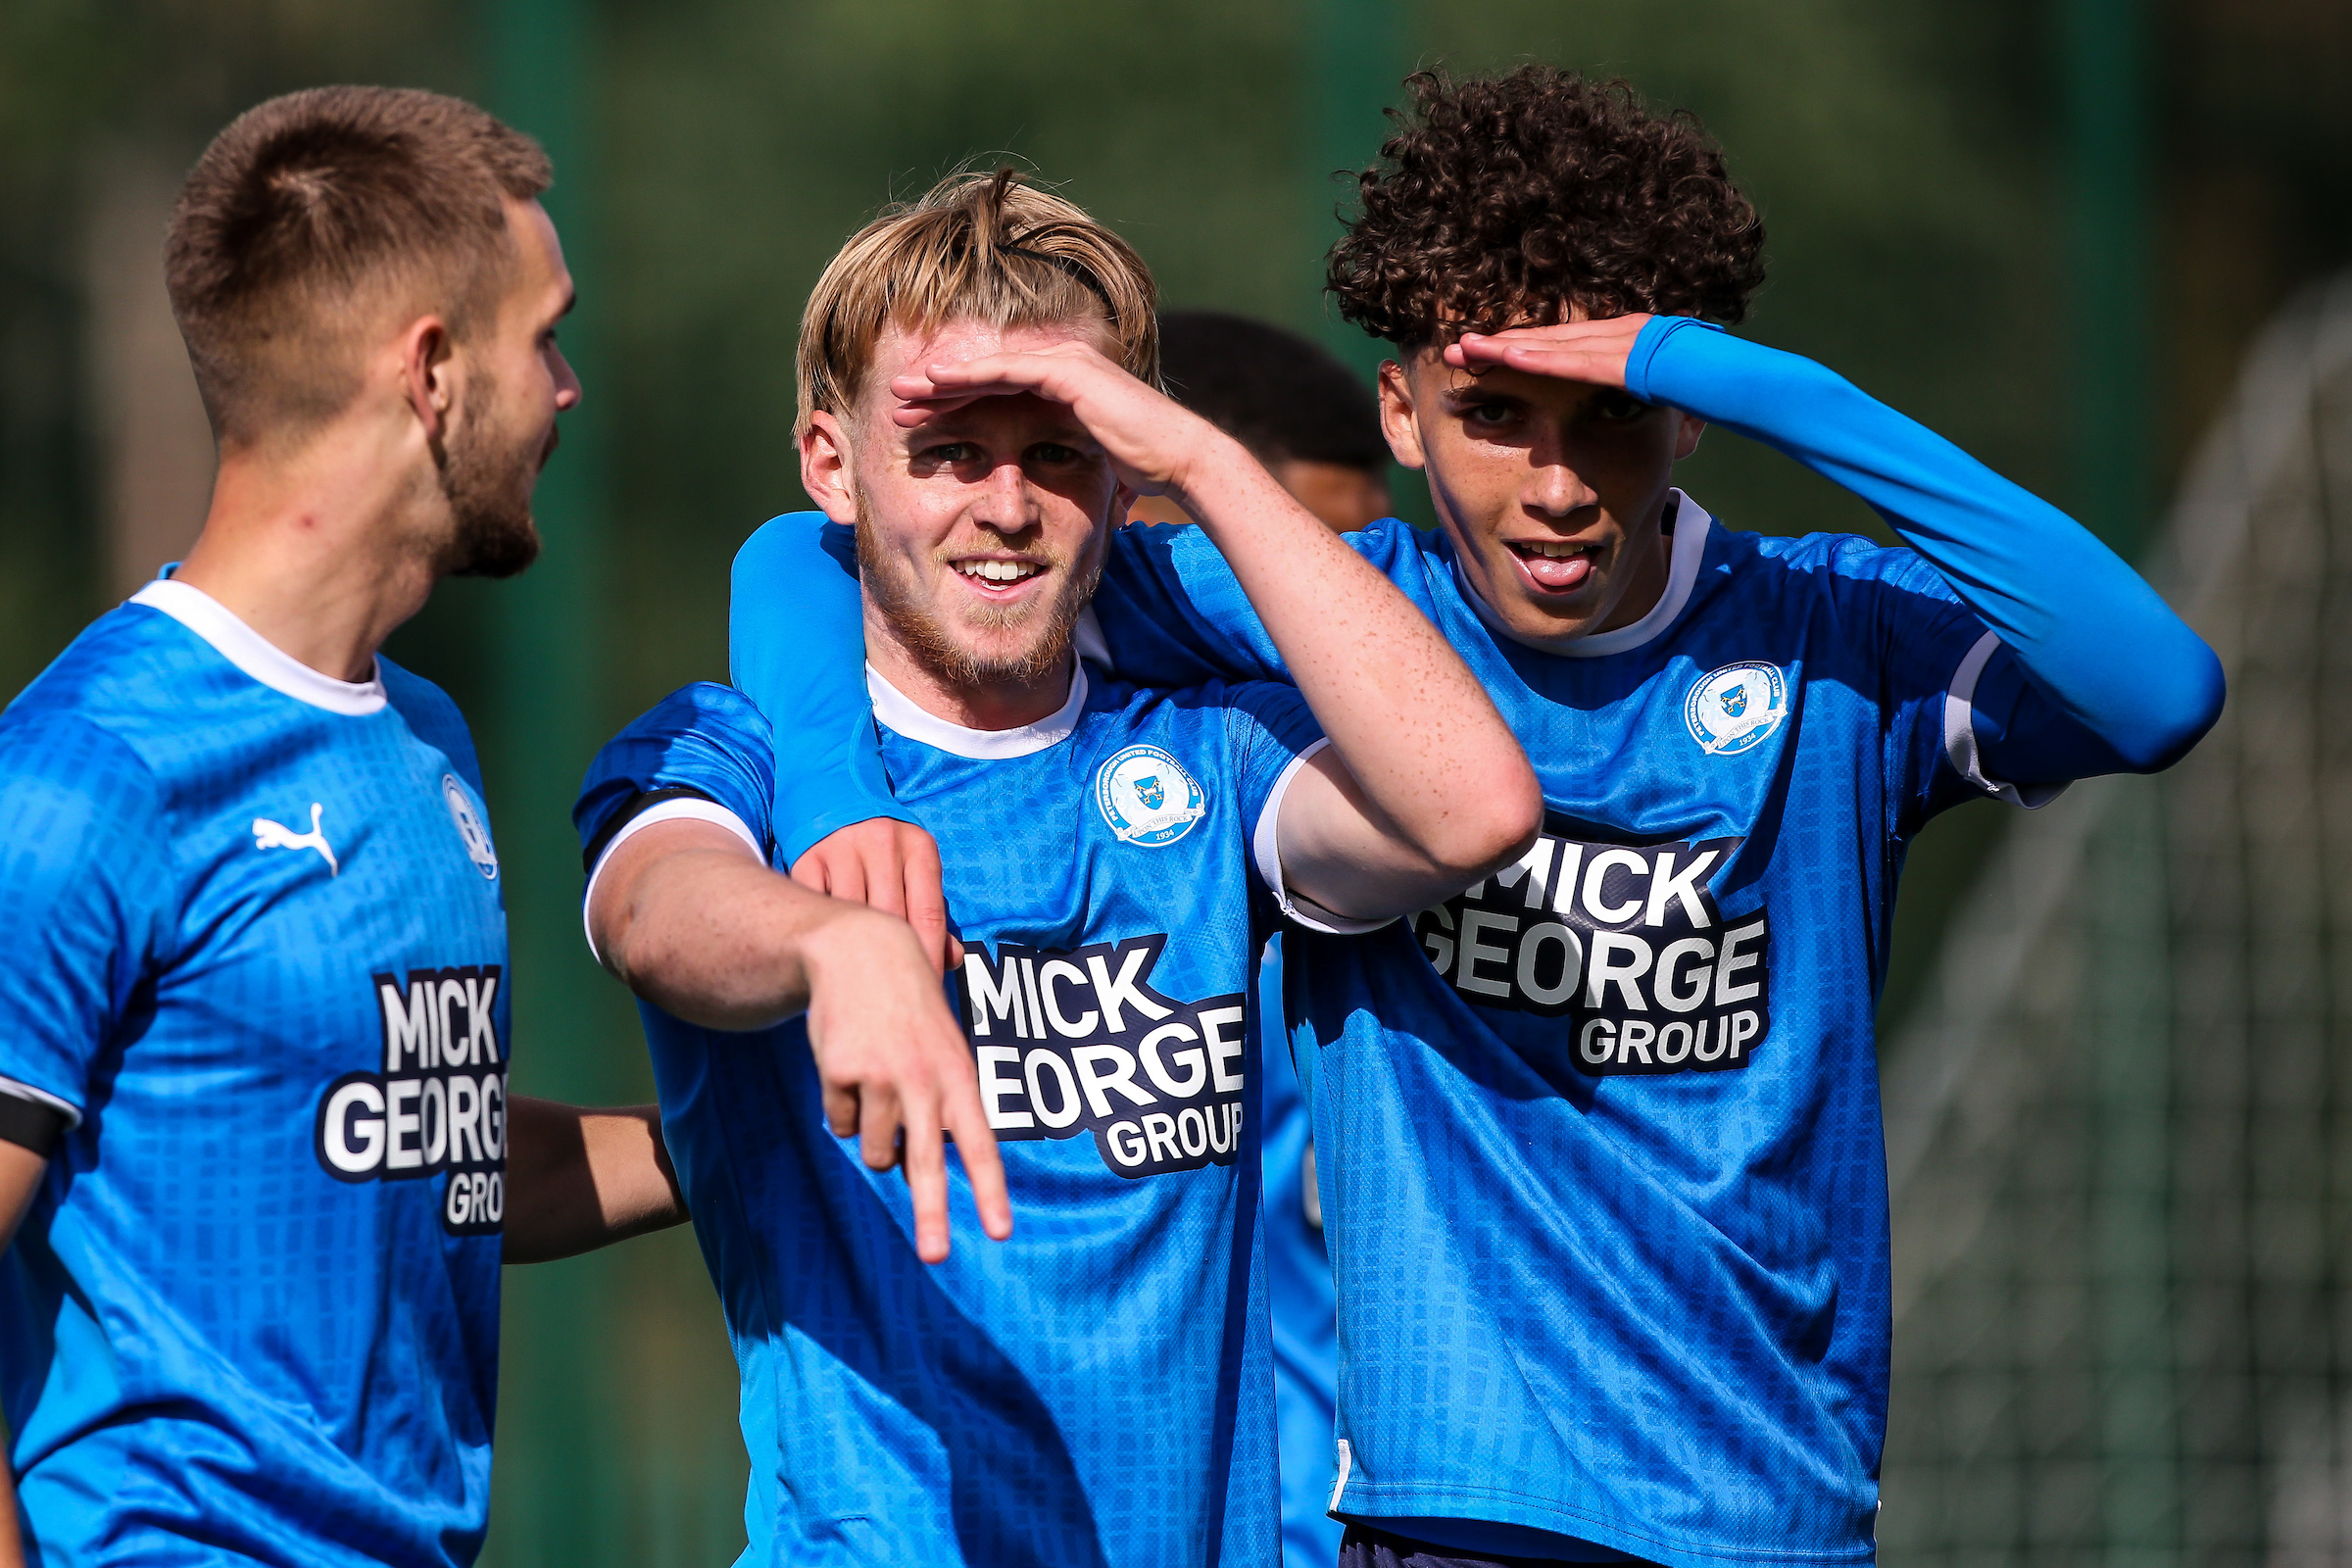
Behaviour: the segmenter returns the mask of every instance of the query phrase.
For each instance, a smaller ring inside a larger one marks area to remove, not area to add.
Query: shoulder
[[[13,773],[49,767],[51,757],[74,757],[84,766],[111,758],[117,771],[131,770],[153,781],[188,761],[191,740],[201,741],[201,727],[190,725],[190,706],[202,693],[190,679],[210,650],[159,612],[126,603],[95,620],[0,713],[0,767]]]
[[[730,685],[698,681],[669,694],[621,730],[606,747],[599,765],[630,770],[667,767],[685,759],[724,757],[769,766],[774,737],[768,721],[749,697]]]
[[[449,756],[468,776],[467,781],[479,792],[481,788],[480,768],[467,724],[454,701],[434,683],[378,655],[378,676],[385,689],[387,703],[420,740]]]
[[[1296,688],[1281,682],[1214,680],[1182,689],[1159,689],[1107,681],[1089,694],[1088,710],[1099,741],[1152,737],[1177,744],[1250,742],[1265,736],[1303,745],[1321,733],[1304,699]]]
[[[1828,593],[1867,592],[1876,587],[1925,595],[1940,601],[1957,602],[1955,596],[1933,565],[1908,546],[1888,546],[1864,536],[1846,533],[1819,533],[1796,536],[1766,535],[1725,528],[1718,521],[1709,554],[1734,574],[1754,579],[1780,578],[1792,587]]]

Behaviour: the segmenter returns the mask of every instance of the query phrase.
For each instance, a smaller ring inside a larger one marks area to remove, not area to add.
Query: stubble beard
[[[1060,586],[1049,601],[1016,606],[975,605],[959,625],[982,636],[1035,626],[1027,645],[986,651],[960,635],[925,601],[904,563],[881,549],[871,529],[855,528],[861,583],[902,646],[926,670],[952,690],[973,691],[1037,682],[1066,667],[1079,619],[1096,592],[1102,567],[1100,551],[1082,566],[1051,558],[1048,565]],[[860,519],[876,515],[876,509],[860,483],[852,490]]]
[[[533,486],[556,441],[552,430],[539,448],[516,445],[506,435],[497,416],[501,401],[494,383],[479,378],[468,388],[468,417],[453,432],[440,465],[439,482],[452,518],[451,530],[436,556],[436,574],[503,579],[518,574],[535,561],[542,547],[530,507]]]

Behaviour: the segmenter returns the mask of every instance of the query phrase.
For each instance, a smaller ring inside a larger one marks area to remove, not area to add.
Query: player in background
[[[601,957],[642,996],[665,1127],[743,1369],[750,1561],[1070,1565],[1271,1564],[1281,1549],[1264,1295],[1250,983],[1276,908],[1332,930],[1387,920],[1520,852],[1537,824],[1535,781],[1493,707],[1432,627],[1226,435],[1158,393],[1152,280],[1132,249],[1078,209],[1005,172],[954,177],[853,237],[816,284],[802,324],[800,440],[805,487],[853,537],[881,762],[924,827],[951,848],[962,1029],[928,974],[903,1001],[939,1054],[957,1152],[949,1176],[1001,1161],[1021,1226],[998,1243],[911,1202],[887,1143],[849,1152],[811,1056],[831,1023],[799,984],[794,934],[844,906],[777,873],[776,771],[760,708],[791,708],[790,676],[686,689],[616,739],[593,769],[577,814],[591,861],[588,925]],[[1073,639],[1109,543],[1137,492],[1170,493],[1219,545],[1298,683],[1138,690],[1080,665]],[[902,1156],[911,1174],[942,1167],[938,1122],[908,1123]]]
[[[1435,620],[1510,720],[1544,784],[1546,829],[1522,861],[1376,935],[1287,939],[1285,993],[1314,1126],[1342,1346],[1334,1513],[1349,1521],[1349,1568],[1512,1561],[1869,1562],[1888,1375],[1887,1214],[1872,1023],[1905,847],[1937,811],[1972,797],[2037,805],[2074,777],[2168,767],[2214,723],[2224,699],[2219,661],[2127,565],[2073,520],[1816,364],[1729,335],[1761,281],[1761,222],[1693,121],[1646,112],[1629,91],[1539,66],[1460,85],[1424,74],[1331,264],[1342,314],[1396,347],[1380,387],[1391,450],[1428,474],[1437,533],[1386,522],[1348,541]],[[1107,652],[1123,675],[1269,679],[1284,665],[1196,529],[1154,527],[1117,538],[1096,603]],[[1837,534],[1771,539],[1722,526],[1671,480],[1708,422],[1778,449],[1872,504],[1908,549]],[[855,605],[821,573],[815,533],[737,592],[792,593],[795,612],[736,630],[736,660],[794,664],[819,709],[855,683]],[[892,811],[837,729],[778,729],[798,809],[847,823]],[[922,862],[866,872],[919,902]]]
[[[1337,533],[1358,530],[1389,514],[1388,469],[1391,458],[1380,428],[1377,400],[1357,374],[1323,348],[1292,331],[1252,318],[1215,311],[1175,311],[1161,315],[1162,379],[1171,397],[1237,438],[1294,498]],[[1164,496],[1138,497],[1130,521],[1183,523],[1191,521]]]
[[[0,1218],[14,1239],[0,1266],[0,1363],[17,1494],[0,1512],[0,1563],[466,1564],[486,1527],[502,1263],[559,1257],[683,1218],[650,1106],[600,1113],[506,1094],[512,1047],[503,885],[467,728],[446,696],[376,652],[445,574],[512,575],[538,552],[529,497],[579,388],[554,338],[573,291],[539,195],[552,173],[538,145],[467,104],[422,92],[343,86],[270,100],[224,129],[189,174],[168,235],[167,280],[220,450],[211,509],[187,562],[92,624],[0,716]]]
[[[1388,451],[1373,391],[1332,354],[1293,332],[1250,318],[1218,312],[1189,311],[1161,314],[1161,377],[1174,399],[1237,438],[1298,502],[1337,534],[1362,529],[1388,514]],[[1264,1199],[1272,1353],[1281,1446],[1283,1554],[1286,1568],[1331,1568],[1337,1559],[1342,1528],[1328,1517],[1337,1352],[1331,1271],[1324,1244],[1308,1117],[1282,1022],[1280,934],[1269,942],[1257,983],[1263,1060]],[[1138,498],[1130,521],[1190,522],[1163,495]]]

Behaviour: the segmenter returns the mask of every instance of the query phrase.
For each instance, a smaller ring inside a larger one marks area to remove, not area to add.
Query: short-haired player
[[[17,1495],[0,1512],[0,1561],[455,1565],[472,1561],[486,1528],[502,1263],[561,1256],[682,1218],[650,1106],[599,1113],[508,1095],[510,978],[501,869],[466,725],[445,695],[377,653],[445,574],[511,575],[534,558],[531,488],[580,389],[554,339],[573,290],[538,197],[553,175],[538,146],[471,105],[422,92],[344,86],[263,103],[222,130],[189,175],[168,234],[167,282],[219,444],[219,473],[201,535],[184,564],[94,622],[0,716],[0,1220],[14,1239],[0,1267],[0,1361]]]

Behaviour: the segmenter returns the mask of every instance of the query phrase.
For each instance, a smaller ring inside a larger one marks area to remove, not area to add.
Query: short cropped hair
[[[444,313],[453,335],[465,338],[495,309],[517,259],[503,201],[534,199],[552,183],[551,163],[535,141],[468,103],[422,90],[336,85],[287,94],[250,109],[224,129],[198,160],[176,203],[166,245],[167,287],[217,439],[230,446],[300,432],[339,413],[358,391],[365,333],[393,306]]]
[[[1345,318],[1408,350],[1450,339],[1464,331],[1557,323],[1579,309],[1590,318],[1651,312],[1738,323],[1763,280],[1763,227],[1756,210],[1729,177],[1721,151],[1689,113],[1650,113],[1625,82],[1596,82],[1555,68],[1530,64],[1502,76],[1458,83],[1427,71],[1406,79],[1415,107],[1382,147],[1380,164],[1357,176],[1361,207],[1329,256],[1328,284]]]
[[[1093,319],[1104,326],[1114,346],[1113,358],[1146,383],[1157,384],[1159,353],[1155,285],[1141,256],[1121,238],[1068,200],[1023,181],[1016,171],[1006,167],[993,173],[961,172],[947,177],[912,204],[893,205],[850,239],[820,275],[804,312],[798,349],[798,437],[816,412],[845,415],[859,396],[879,339],[891,324],[908,333],[925,333],[961,318],[1003,328]]]
[[[1382,432],[1376,400],[1369,386],[1336,357],[1308,339],[1266,322],[1216,311],[1168,312],[1161,317],[1161,372],[1171,396],[1238,439],[1265,464],[1294,461],[1333,465],[1385,475],[1391,455]]]

